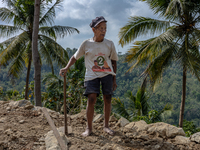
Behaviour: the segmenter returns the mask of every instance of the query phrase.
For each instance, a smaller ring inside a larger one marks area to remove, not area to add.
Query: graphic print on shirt
[[[96,72],[111,72],[111,68],[109,67],[107,62],[106,61],[104,55],[105,57],[105,54],[99,53],[97,54],[99,55],[95,55],[94,66],[92,68],[93,71]]]

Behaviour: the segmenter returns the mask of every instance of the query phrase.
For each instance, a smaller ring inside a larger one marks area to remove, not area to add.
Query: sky
[[[81,43],[85,40],[93,37],[93,32],[89,25],[93,19],[99,16],[103,16],[107,21],[107,32],[105,38],[112,40],[115,45],[117,53],[118,52],[126,53],[128,49],[133,45],[131,44],[127,45],[122,48],[118,43],[119,40],[118,35],[120,28],[127,24],[130,16],[139,16],[155,18],[155,16],[153,12],[146,3],[138,0],[63,0],[61,9],[56,9],[56,17],[54,21],[55,25],[68,26],[77,28],[80,32],[79,34],[75,33],[69,36],[56,40],[62,47],[66,49],[67,47],[72,49],[77,48],[78,49]],[[0,2],[0,7],[4,7],[6,5]],[[0,37],[0,43],[6,39]],[[141,40],[146,37],[141,37],[136,40]],[[0,24],[6,24],[4,23],[0,21]]]

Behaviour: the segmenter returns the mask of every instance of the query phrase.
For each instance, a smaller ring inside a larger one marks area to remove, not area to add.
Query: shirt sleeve
[[[110,59],[113,60],[118,61],[118,57],[113,41],[111,44],[111,50]]]
[[[85,42],[87,41],[84,41],[80,46],[74,55],[74,58],[77,60],[82,56],[85,54]]]

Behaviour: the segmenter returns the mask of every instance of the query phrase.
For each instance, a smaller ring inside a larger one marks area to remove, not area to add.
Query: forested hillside
[[[176,66],[170,66],[163,74],[163,79],[162,81],[153,94],[150,89],[146,89],[150,97],[148,101],[149,104],[152,109],[159,110],[161,109],[168,103],[173,105],[173,109],[171,117],[166,118],[162,121],[172,124],[176,125],[178,124],[179,114],[181,99],[182,77],[182,73],[181,69]],[[126,92],[129,90],[133,92],[133,96],[137,92],[142,82],[143,77],[140,77],[141,73],[144,71],[145,67],[136,68],[129,73],[126,73],[129,68],[128,64],[124,62],[125,54],[119,55],[119,59],[117,68],[117,83],[118,87],[114,94],[114,97],[119,97],[122,101],[126,102],[128,100],[125,96]],[[189,73],[187,73],[187,90],[185,110],[185,119],[189,121],[193,121],[197,126],[200,126],[199,114],[200,110],[200,91],[199,93],[200,86],[199,81],[193,76]],[[16,90],[22,93],[25,85],[26,69],[19,79],[11,80],[7,75],[8,69],[1,67],[0,74],[0,85],[3,89],[3,91]],[[51,72],[51,68],[44,64],[42,66],[42,79],[44,75]],[[71,57],[76,50],[77,49],[70,50],[68,47],[67,50]],[[59,71],[61,67],[55,67],[55,74],[58,76]],[[30,82],[33,81],[33,66],[31,70]],[[42,91],[45,91],[45,87],[46,86],[42,85]]]

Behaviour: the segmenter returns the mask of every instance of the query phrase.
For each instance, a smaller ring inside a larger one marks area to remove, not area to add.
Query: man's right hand
[[[68,70],[69,69],[63,68],[61,69],[60,70],[59,75],[63,77],[65,76]]]

